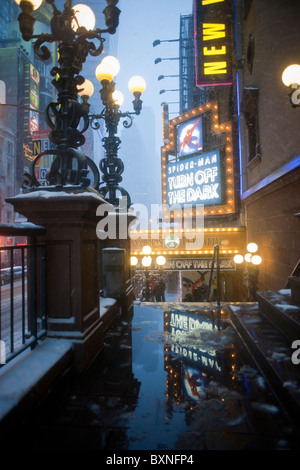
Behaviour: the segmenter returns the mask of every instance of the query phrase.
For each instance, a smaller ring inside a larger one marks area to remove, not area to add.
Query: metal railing
[[[216,296],[217,306],[220,307],[221,288],[220,279],[220,271],[219,250],[219,245],[215,244],[214,249],[212,263],[210,272],[209,285],[208,292],[207,301],[209,301],[212,281],[215,268],[215,263],[216,265],[216,271],[217,283]]]
[[[0,237],[25,237],[26,244],[0,246],[0,278],[1,282],[0,291],[0,367],[28,348],[33,349],[39,340],[46,332],[46,298],[45,245],[37,244],[37,236],[45,233],[45,228],[30,223],[14,224],[0,224]]]

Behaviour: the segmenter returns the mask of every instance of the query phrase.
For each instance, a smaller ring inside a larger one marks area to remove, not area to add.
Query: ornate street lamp
[[[296,64],[293,64],[287,67],[286,67],[282,74],[282,82],[283,82],[285,86],[289,87],[290,91],[289,96],[290,96],[290,100],[293,107],[296,107],[300,105],[300,65]]]
[[[161,276],[163,272],[163,268],[166,262],[166,258],[163,256],[161,255],[156,258],[156,262],[159,268],[159,272],[160,276]]]
[[[79,75],[88,55],[97,56],[102,53],[104,40],[102,36],[105,33],[114,34],[118,25],[120,10],[116,7],[118,0],[106,0],[107,6],[104,10],[106,29],[91,29],[91,23],[84,25],[83,20],[82,8],[91,11],[86,5],[79,5],[72,7],[72,0],[66,0],[62,13],[55,7],[55,0],[44,0],[53,8],[53,14],[50,25],[51,33],[34,34],[34,19],[31,13],[41,4],[41,0],[15,0],[20,6],[21,12],[18,18],[20,30],[25,41],[35,40],[34,45],[34,52],[42,61],[50,58],[50,51],[43,43],[56,43],[58,51],[58,64],[50,72],[53,78],[52,83],[57,91],[57,101],[49,104],[46,110],[46,121],[50,128],[49,139],[55,148],[41,153],[35,158],[23,184],[24,189],[33,190],[40,186],[35,175],[35,167],[42,155],[51,155],[55,157],[47,177],[48,186],[42,188],[51,190],[82,189],[90,185],[90,181],[87,176],[90,168],[94,175],[94,188],[99,184],[99,172],[91,159],[86,156],[78,148],[85,143],[84,133],[90,125],[87,110],[78,101],[79,87],[84,83],[84,78]]]
[[[262,259],[256,252],[258,251],[258,247],[256,243],[250,242],[247,246],[247,252],[244,256],[241,254],[236,254],[233,259],[235,263],[240,267],[246,261],[248,281],[249,296],[249,300],[251,301],[255,300],[257,287],[257,283],[259,271],[258,267],[261,263]]]
[[[150,301],[151,299],[151,294],[149,282],[149,278],[150,274],[149,270],[152,262],[152,257],[148,254],[149,252],[147,249],[150,248],[150,252],[151,254],[151,248],[149,247],[143,247],[143,254],[145,255],[142,259],[142,264],[145,269],[146,285],[146,286],[143,292],[145,301]]]
[[[117,208],[121,206],[126,209],[130,207],[131,203],[131,198],[127,191],[118,184],[122,181],[122,174],[124,170],[124,165],[122,161],[118,156],[118,151],[121,141],[116,135],[118,130],[118,126],[120,119],[127,118],[122,122],[125,128],[131,127],[133,120],[133,115],[139,115],[142,108],[142,104],[141,95],[146,87],[145,80],[139,76],[132,77],[129,81],[128,86],[134,97],[133,104],[134,112],[121,112],[120,107],[122,104],[122,94],[115,89],[114,77],[118,74],[120,67],[118,60],[112,56],[108,56],[102,60],[96,69],[96,76],[102,85],[100,92],[100,96],[104,107],[100,114],[89,114],[92,129],[98,129],[100,126],[98,120],[103,119],[105,123],[107,134],[103,139],[103,143],[105,150],[105,157],[100,162],[100,169],[103,174],[102,179],[105,185],[99,189],[105,200]],[[84,96],[85,102],[85,107],[87,104],[86,95]],[[121,198],[118,197],[118,193],[121,193]],[[126,201],[126,208],[123,202]]]

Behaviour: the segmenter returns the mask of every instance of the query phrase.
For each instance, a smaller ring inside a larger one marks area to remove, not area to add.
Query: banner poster
[[[40,80],[39,73],[31,63],[30,65],[30,101],[29,124],[29,128],[31,136],[35,132],[39,130],[39,112],[38,114],[39,106],[39,86]]]
[[[210,293],[209,292],[209,285],[210,271],[190,271],[181,273],[182,287],[182,302],[206,302],[208,299],[208,292],[209,294],[209,298],[211,301],[214,297],[214,291],[216,288],[216,276],[213,278]]]

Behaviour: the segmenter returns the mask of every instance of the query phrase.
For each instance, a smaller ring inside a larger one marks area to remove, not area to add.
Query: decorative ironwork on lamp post
[[[20,30],[25,41],[35,40],[34,45],[34,52],[42,61],[50,58],[50,51],[43,43],[57,43],[58,53],[58,66],[53,67],[50,73],[53,77],[52,84],[57,89],[57,101],[49,104],[46,110],[46,121],[50,128],[49,139],[55,148],[41,153],[33,160],[29,173],[25,175],[23,188],[30,191],[37,189],[40,185],[35,175],[35,167],[43,155],[51,155],[55,157],[47,177],[48,186],[42,188],[51,190],[82,189],[90,185],[90,180],[87,175],[91,169],[94,176],[94,187],[97,188],[99,181],[99,172],[92,160],[78,148],[85,143],[84,133],[89,125],[89,118],[85,108],[78,101],[78,91],[84,80],[80,73],[88,55],[97,56],[102,53],[104,40],[102,36],[105,33],[114,34],[118,25],[120,11],[116,6],[119,0],[106,0],[107,6],[103,11],[105,18],[106,29],[93,29],[81,24],[79,5],[72,8],[72,0],[66,0],[63,12],[59,11],[55,5],[55,0],[44,0],[53,8],[53,14],[50,25],[51,33],[34,34],[34,24],[35,20],[31,13],[41,5],[42,0],[15,0],[20,6],[21,12],[18,18]],[[97,41],[97,47],[93,41]],[[83,5],[91,11],[88,6]]]
[[[121,141],[117,135],[118,127],[120,120],[124,119],[123,124],[125,128],[131,127],[134,115],[139,115],[142,109],[142,104],[141,95],[145,89],[146,85],[145,80],[139,76],[135,76],[130,79],[128,84],[129,90],[134,94],[133,106],[134,112],[125,112],[119,111],[123,101],[123,95],[115,89],[114,77],[118,74],[120,67],[118,60],[112,56],[108,56],[103,59],[96,69],[96,76],[102,85],[100,92],[100,96],[104,107],[100,114],[89,114],[90,123],[93,129],[99,129],[100,125],[99,120],[104,119],[107,135],[102,139],[105,150],[105,158],[100,160],[100,168],[104,185],[99,190],[105,200],[117,208],[121,207],[126,210],[131,204],[131,199],[129,193],[119,184],[122,180],[122,174],[124,170],[124,165],[122,161],[118,156],[118,152]],[[83,92],[82,97],[83,101],[88,110],[88,97]],[[118,197],[118,193],[121,193],[121,198]]]

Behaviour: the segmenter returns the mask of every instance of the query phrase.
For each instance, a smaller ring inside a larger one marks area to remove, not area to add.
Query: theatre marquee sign
[[[206,271],[211,269],[212,265],[212,258],[201,258],[203,259],[195,258],[190,258],[188,259],[184,258],[172,259],[168,258],[165,263],[164,269],[170,271],[202,271],[202,270]],[[220,258],[220,270],[224,271],[225,270],[235,270],[236,266],[232,258]]]

